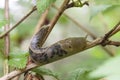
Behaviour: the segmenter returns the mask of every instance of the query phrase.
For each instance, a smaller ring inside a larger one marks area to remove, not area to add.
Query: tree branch
[[[30,12],[29,12],[19,21],[11,28],[2,34],[0,35],[0,39],[4,37],[5,36],[15,28],[21,23],[29,16],[36,10],[37,10],[36,6],[34,6]]]
[[[4,75],[8,74],[9,70],[8,60],[9,56],[8,58],[10,50],[10,37],[8,33],[4,39],[5,41],[5,50],[4,54],[6,59],[4,61]],[[9,0],[5,0],[5,14],[4,12],[5,19],[9,22],[5,25],[4,30],[5,31],[7,31],[9,28],[10,17],[9,16]]]
[[[44,25],[47,18],[48,13],[49,11],[49,7],[42,15],[39,20],[35,30],[35,33],[37,33],[43,25]]]
[[[66,8],[66,7],[69,2],[69,0],[64,0],[64,1],[60,8],[58,12],[55,16],[54,18],[53,16],[53,18],[48,26],[49,26],[49,29],[44,38],[40,45],[41,47],[46,40],[52,30],[54,26],[57,22],[60,17]]]
[[[120,42],[116,41],[108,41],[108,44],[106,45],[112,45],[118,47],[120,46]]]
[[[113,27],[115,28],[111,29],[108,33],[106,33],[101,43],[104,43],[101,45],[105,46],[107,44],[104,44],[106,40],[107,40],[113,35],[119,31],[120,31],[120,21]]]
[[[6,75],[0,78],[0,80],[9,80],[21,74],[34,68],[38,67],[39,66],[33,63],[29,65],[25,68],[27,69],[19,70],[17,70],[13,71]]]
[[[4,29],[4,31],[7,31],[9,29],[9,20],[10,22],[9,15],[9,0],[5,0],[5,18],[8,22],[5,26]],[[5,56],[8,57],[10,49],[10,41],[9,34],[7,34],[5,38]]]

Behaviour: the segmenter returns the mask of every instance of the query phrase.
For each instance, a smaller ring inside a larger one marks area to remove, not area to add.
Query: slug
[[[62,58],[65,58],[66,57],[82,51],[84,50],[87,44],[86,38],[84,37],[73,37],[62,40],[59,41],[50,46],[43,48],[39,45],[42,40],[42,39],[45,35],[48,29],[48,27],[44,26],[46,27],[42,27],[33,37],[30,44],[29,51],[31,57],[34,62],[38,64],[44,64],[52,62],[58,60]]]

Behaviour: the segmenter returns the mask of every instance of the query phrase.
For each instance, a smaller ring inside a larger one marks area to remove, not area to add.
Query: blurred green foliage
[[[70,72],[70,76],[69,74],[68,79],[65,80],[99,80],[97,79],[90,79],[88,76],[89,72],[91,71],[83,68],[78,69],[80,68],[77,69],[72,72]]]
[[[51,4],[52,4],[57,0],[37,0],[37,6],[36,4],[37,8],[37,9],[41,15]]]
[[[0,28],[4,26],[5,25],[7,21],[5,20],[0,20]]]
[[[8,62],[11,67],[22,69],[25,68],[25,67],[27,63],[28,55],[30,53],[24,52],[20,52],[20,50],[18,54],[18,52],[10,53],[9,60],[9,62]]]
[[[0,19],[4,19],[4,15],[3,17],[4,13],[4,9],[0,8]]]
[[[59,73],[55,72],[54,72],[51,70],[43,67],[39,67],[32,70],[32,71],[36,73],[38,75],[47,75],[55,77],[57,79],[59,79]]]
[[[98,80],[98,78],[105,78],[108,80],[120,80],[119,76],[120,74],[119,67],[120,56],[119,58],[120,51],[118,46],[118,48],[114,47],[110,47],[110,50],[116,54],[116,58],[110,58],[109,60],[109,57],[105,51],[99,47],[96,47],[89,50],[85,51],[80,54],[75,55],[54,63],[47,65],[47,67],[52,68],[54,71],[44,68],[38,68],[33,71],[34,72],[41,75],[49,75],[59,79],[60,80]],[[76,20],[86,28],[94,33],[98,37],[104,36],[106,32],[113,28],[118,21],[120,21],[120,0],[88,0],[89,4],[89,6],[85,6],[66,10],[65,12],[70,12],[66,14],[68,14],[72,16]],[[59,6],[62,2],[61,1],[63,0],[42,0],[37,0],[37,5],[38,13],[37,11],[35,12],[31,15],[15,29],[10,33],[10,37],[11,45],[10,50],[11,48],[9,64],[12,67],[20,68],[21,69],[25,67],[27,60],[27,58],[29,54],[27,53],[30,40],[34,32],[36,26],[41,15],[45,10],[46,8],[56,1],[55,5],[56,4],[59,8]],[[82,36],[86,35],[86,33],[80,29],[77,28],[75,24],[70,21],[67,17],[63,15],[59,20],[55,26],[51,34],[47,40],[45,46],[47,46],[52,43],[56,42],[56,41],[66,37],[77,36]],[[11,21],[10,19],[11,26],[17,23],[33,6],[31,3],[31,0],[25,1],[27,0],[19,0],[15,2],[13,3],[15,3],[14,7],[10,7],[11,13],[10,12]],[[6,23],[5,19],[4,18],[4,8],[0,8],[0,34],[4,33],[3,28],[3,27]],[[2,65],[4,60],[4,39],[0,39],[0,65]],[[49,13],[48,16],[48,20],[51,20],[56,13],[57,11],[53,8],[51,8]],[[118,33],[111,38],[117,41],[119,41],[120,39],[119,38],[120,34]],[[0,71],[1,71],[0,75],[4,75],[3,74],[2,70],[3,66],[0,66]],[[18,9],[13,8],[18,6]],[[83,2],[86,0],[82,0]],[[88,21],[87,23],[87,19],[89,19]]]
[[[108,80],[120,80],[120,76],[119,78],[120,72],[120,68],[119,70],[120,67],[120,63],[119,65],[120,59],[120,55],[118,55],[118,56],[110,59],[106,61],[100,66],[99,65],[98,69],[95,70],[90,73],[90,76],[93,77],[99,78],[102,77]]]

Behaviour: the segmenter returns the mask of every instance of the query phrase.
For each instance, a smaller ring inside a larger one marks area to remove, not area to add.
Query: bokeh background
[[[120,80],[120,77],[117,75],[120,75],[120,71],[118,67],[115,66],[120,66],[120,62],[119,64],[120,58],[120,51],[119,47],[111,46],[105,46],[113,53],[118,57],[112,57],[105,51],[99,46],[95,47],[87,50],[77,54],[58,61],[43,66],[55,72],[59,73],[62,78],[65,78],[69,80],[80,80],[78,79],[84,80],[91,80],[85,75],[89,72],[91,76],[97,78],[101,76],[101,75],[108,80]],[[71,17],[84,27],[90,31],[98,37],[102,37],[103,36],[116,25],[119,20],[120,22],[120,0],[93,0],[89,0],[89,6],[86,6],[86,5],[82,7],[72,8],[66,10],[65,13]],[[28,49],[30,41],[35,31],[38,22],[41,17],[41,13],[40,15],[38,11],[36,11],[29,16],[29,17],[10,33],[10,39],[11,43],[10,47],[11,51],[9,52],[18,54],[22,52],[28,52]],[[88,35],[87,39],[92,42],[92,38],[84,31],[68,18],[66,16],[62,15],[61,17],[50,34],[44,45],[44,47],[52,44],[60,40],[70,37],[84,37]],[[31,10],[31,8],[35,5],[33,0],[9,0],[10,14],[10,26],[14,25],[16,23],[27,13]],[[0,76],[3,76],[3,71],[4,57],[3,52],[4,54],[4,39],[0,39]],[[4,20],[4,1],[6,0],[0,0],[0,21]],[[48,17],[48,20],[51,20],[56,13],[57,11],[53,6],[50,10]],[[112,40],[119,41],[120,39],[120,33],[118,33],[111,37]],[[63,0],[57,0],[55,4],[59,7],[62,4]],[[4,27],[0,25],[0,33],[4,33]],[[74,78],[76,74],[82,75],[81,76],[81,78],[77,79],[74,79]],[[51,80],[49,79],[55,80],[55,78],[45,76],[47,80]],[[74,74],[72,78],[71,76],[72,72]],[[114,61],[118,61],[119,62],[114,62]],[[87,71],[86,73],[84,72]]]

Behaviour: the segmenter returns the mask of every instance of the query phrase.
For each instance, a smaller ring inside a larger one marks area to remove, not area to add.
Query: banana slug
[[[29,51],[31,57],[34,62],[38,64],[44,64],[52,62],[58,60],[62,58],[65,58],[66,57],[82,51],[85,49],[86,45],[87,42],[85,37],[73,37],[62,40],[59,41],[50,46],[43,48],[39,46],[41,45],[39,45],[41,41],[44,36],[45,32],[46,33],[48,29],[48,27],[42,27],[33,37],[30,44]]]

